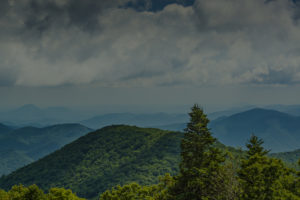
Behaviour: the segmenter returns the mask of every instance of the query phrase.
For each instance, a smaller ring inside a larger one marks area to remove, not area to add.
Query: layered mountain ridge
[[[11,130],[0,136],[0,175],[9,173],[14,170],[38,159],[54,151],[84,135],[93,130],[79,124],[61,124],[43,128],[27,127]]]
[[[255,108],[250,110],[212,121],[210,125],[215,137],[217,137],[220,141],[226,145],[238,147],[243,147],[251,135],[251,133],[261,138],[265,141],[265,148],[269,149],[273,152],[277,152],[290,151],[300,148],[300,117],[291,115],[277,111],[259,108]]]

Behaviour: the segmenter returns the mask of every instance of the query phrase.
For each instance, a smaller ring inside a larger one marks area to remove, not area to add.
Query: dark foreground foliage
[[[0,190],[0,200],[85,200],[82,198],[80,198],[75,195],[71,190],[67,190],[63,188],[51,188],[47,194],[37,186],[36,185],[32,185],[28,187],[24,187],[23,185],[15,185],[7,192],[3,190]]]

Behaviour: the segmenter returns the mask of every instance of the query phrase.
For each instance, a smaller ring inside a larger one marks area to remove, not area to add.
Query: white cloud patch
[[[95,83],[106,86],[148,86],[171,85],[193,85],[197,86],[210,85],[255,84],[297,84],[300,80],[300,25],[295,17],[298,11],[294,3],[286,0],[271,1],[266,3],[260,0],[245,1],[235,0],[197,0],[193,7],[185,7],[175,4],[167,6],[164,10],[157,12],[138,12],[132,9],[126,9],[118,8],[120,1],[104,4],[86,5],[86,9],[97,8],[89,14],[81,13],[83,5],[72,7],[70,1],[51,1],[47,4],[37,0],[36,13],[29,0],[22,3],[15,1],[9,1],[5,14],[0,17],[0,74],[0,85],[39,86],[56,86],[68,84],[84,84]]]

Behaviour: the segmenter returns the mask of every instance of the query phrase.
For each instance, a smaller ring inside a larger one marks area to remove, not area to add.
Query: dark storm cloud
[[[3,0],[1,7],[1,13],[14,12],[22,17],[25,29],[34,30],[41,32],[46,31],[51,27],[60,25],[67,26],[77,26],[86,31],[93,31],[99,28],[98,18],[106,11],[113,8],[131,8],[140,11],[157,11],[161,10],[166,6],[174,3],[186,6],[192,5],[195,0],[109,0],[111,1],[103,0],[42,0],[26,0],[22,3],[14,0]]]
[[[115,0],[111,1],[79,0],[64,0],[60,1],[56,0],[46,0],[42,1],[32,0],[25,6],[28,12],[25,23],[27,28],[33,28],[38,30],[43,31],[55,24],[60,24],[66,20],[65,25],[70,26],[74,25],[90,31],[98,28],[97,18],[101,15],[104,10],[121,5],[122,5],[120,1]]]
[[[2,1],[4,5],[3,9],[5,13],[9,13],[13,15],[17,15],[22,22],[24,26],[23,28],[26,30],[42,32],[46,31],[54,26],[66,26],[65,28],[72,26],[77,26],[88,31],[98,28],[97,18],[107,9],[120,6],[126,3],[126,1],[122,1],[114,0],[110,1],[78,0],[27,0],[21,1],[7,0]]]
[[[176,4],[184,6],[190,6],[194,4],[195,0],[131,0],[133,1],[129,1],[121,7],[126,8],[132,8],[138,11],[151,11],[155,12],[163,10],[166,6],[172,4]]]
[[[293,80],[293,74],[287,70],[279,70],[269,69],[269,70],[261,74],[259,74],[255,77],[254,78],[253,82],[259,84],[279,84],[286,85],[299,83],[298,79],[297,81]]]
[[[261,84],[295,84],[300,82],[300,58],[299,54],[300,44],[300,24],[297,16],[300,12],[298,3],[287,0],[266,1],[256,0],[249,1],[231,0],[196,0],[198,1],[178,0],[151,1],[147,0],[116,0],[112,1],[92,0],[26,0],[22,1],[13,0],[1,1],[0,27],[0,61],[0,83],[5,85],[36,86],[56,86],[72,84],[84,84],[95,83],[107,86],[119,86],[204,85]]]

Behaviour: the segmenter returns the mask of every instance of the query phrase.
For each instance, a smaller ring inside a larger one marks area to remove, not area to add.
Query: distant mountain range
[[[114,124],[122,124],[135,125],[145,127],[156,127],[162,125],[173,123],[179,123],[184,122],[188,120],[188,115],[186,114],[151,113],[140,114],[130,113],[112,113],[96,115],[92,113],[97,113],[96,111],[74,110],[63,107],[56,107],[40,108],[32,104],[28,104],[16,109],[0,112],[0,123],[12,127],[18,127],[18,128],[26,126],[43,127],[57,124],[70,123],[79,123],[87,126],[94,129],[102,128],[102,127]],[[0,135],[1,133],[1,126],[0,128]]]
[[[211,121],[209,125],[214,136],[224,144],[229,146],[238,147],[244,147],[251,135],[254,134],[263,139],[265,142],[264,146],[272,152],[282,152],[295,150],[300,148],[300,117],[273,110],[258,108],[252,109],[228,116],[223,116]],[[176,124],[171,124],[159,126],[157,127],[165,130],[182,131],[186,127],[186,123],[174,123]]]
[[[44,128],[26,127],[9,131],[4,134],[0,135],[0,175],[9,173],[10,172],[29,163],[38,159],[54,151],[84,135],[93,130],[78,124],[63,124],[61,125],[50,126]]]
[[[300,105],[268,105],[270,106],[266,106],[263,108],[268,109],[275,110],[281,112],[282,112],[296,116],[300,116]]]
[[[40,108],[32,104],[28,104],[18,108],[0,112],[0,123],[13,127],[22,127],[26,126],[43,127],[57,124],[68,123],[80,123],[95,129],[114,124],[127,124],[148,127],[166,127],[175,124],[184,123],[188,121],[188,115],[185,113],[172,114],[160,112],[161,113],[144,113],[140,114],[134,113],[117,113],[97,114],[105,111],[100,107],[86,110],[77,108],[54,107]],[[248,105],[246,106],[241,106],[210,113],[208,113],[208,117],[211,121],[221,117],[226,117],[255,108],[257,107],[252,105]],[[275,110],[300,117],[300,105],[269,105],[261,108]]]
[[[120,124],[133,125],[144,127],[159,127],[168,124],[173,124],[180,123],[188,121],[188,115],[186,114],[168,114],[164,113],[144,114],[122,113],[112,113],[114,114],[110,114],[100,115],[87,120],[81,121],[80,123],[86,126],[94,129],[101,128],[105,126],[116,124]]]
[[[220,141],[226,145],[233,146],[238,146],[243,147],[249,138],[251,134],[255,134],[261,138],[265,141],[265,147],[273,152],[278,152],[289,151],[294,150],[300,148],[300,117],[294,116],[284,113],[272,110],[262,109],[256,108],[243,112],[226,117],[220,118],[213,121],[210,125],[211,129],[214,134]]]
[[[233,108],[208,114],[208,118],[212,120],[210,126],[216,137],[222,142],[227,145],[238,146],[243,146],[252,133],[257,135],[265,140],[265,145],[274,152],[295,150],[300,147],[299,136],[299,118],[296,114],[300,114],[300,105],[272,105],[261,108],[255,108],[251,106],[245,106]],[[158,128],[166,130],[171,130],[182,131],[186,126],[188,119],[188,114],[151,113],[145,114],[123,113],[117,113],[103,114],[83,120],[78,119],[86,116],[63,107],[53,107],[41,109],[33,105],[26,105],[17,109],[4,113],[0,113],[0,122],[7,122],[0,126],[0,134],[8,129],[30,125],[36,127],[43,127],[59,123],[71,122],[79,123],[92,129],[96,129],[115,124],[121,124],[134,125],[142,127],[149,127]]]
[[[22,127],[26,126],[43,127],[48,126],[56,124],[69,123],[73,123],[82,120],[87,116],[80,112],[76,112],[67,108],[63,107],[56,107],[40,108],[36,106],[31,104],[27,104],[18,108],[10,110],[0,112],[0,122],[7,125],[15,127]]]

